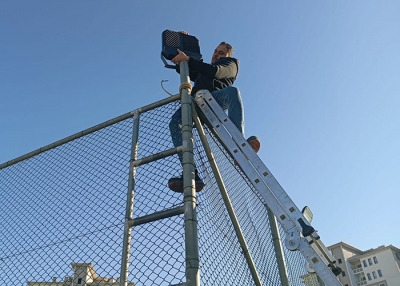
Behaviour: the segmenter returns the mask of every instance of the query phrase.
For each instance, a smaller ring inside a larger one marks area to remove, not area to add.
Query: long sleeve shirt
[[[224,57],[212,64],[202,63],[204,62],[189,58],[188,66],[189,65],[190,78],[194,83],[194,85],[191,94],[194,95],[197,91],[202,89],[206,89],[211,92],[217,90],[219,90],[232,85],[236,79],[238,73],[239,67],[239,62],[237,59],[229,57]],[[179,73],[179,66],[177,66],[177,70]]]

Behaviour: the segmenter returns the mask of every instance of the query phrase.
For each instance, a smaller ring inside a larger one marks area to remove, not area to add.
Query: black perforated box
[[[174,58],[178,54],[177,49],[179,49],[183,52],[190,57],[198,60],[202,60],[202,56],[200,52],[199,40],[195,37],[190,35],[186,35],[182,33],[166,30],[162,34],[162,54],[166,59],[170,60]]]

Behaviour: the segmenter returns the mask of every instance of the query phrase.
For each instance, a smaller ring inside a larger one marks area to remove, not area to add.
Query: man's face
[[[228,57],[228,50],[225,45],[219,45],[215,50],[212,56],[212,61],[210,62],[214,63],[220,59],[221,58]]]

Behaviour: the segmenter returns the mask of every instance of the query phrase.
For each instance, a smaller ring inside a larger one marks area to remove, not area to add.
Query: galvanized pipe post
[[[130,166],[128,180],[128,188],[126,204],[125,221],[124,228],[123,243],[121,265],[120,282],[120,286],[128,286],[129,262],[130,255],[131,237],[132,229],[130,225],[129,226],[129,221],[132,220],[133,214],[134,193],[136,172],[136,166],[132,163],[137,160],[139,125],[140,112],[136,111],[134,113],[134,120],[132,136],[131,152],[130,161]]]
[[[193,150],[193,135],[192,131],[193,127],[192,114],[192,98],[190,94],[191,87],[190,83],[188,62],[182,61],[180,64],[180,76],[181,84],[180,89],[181,97],[182,125],[183,169],[184,207],[185,236],[186,268],[186,286],[200,286],[199,260],[197,220],[196,206],[195,175],[195,168]]]
[[[289,286],[289,282],[287,270],[282,246],[278,227],[276,218],[275,217],[273,213],[267,205],[265,204],[266,209],[267,209],[272,238],[276,257],[278,266],[278,269],[282,286]]]

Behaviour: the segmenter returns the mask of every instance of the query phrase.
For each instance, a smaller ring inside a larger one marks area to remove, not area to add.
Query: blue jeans
[[[244,110],[240,92],[237,88],[230,86],[221,90],[210,92],[214,98],[223,109],[228,111],[228,116],[229,118],[244,136]],[[177,147],[182,145],[182,138],[180,125],[182,124],[181,113],[181,107],[173,115],[169,125],[170,132],[174,146]],[[183,160],[182,153],[178,153],[179,158],[182,163]]]

